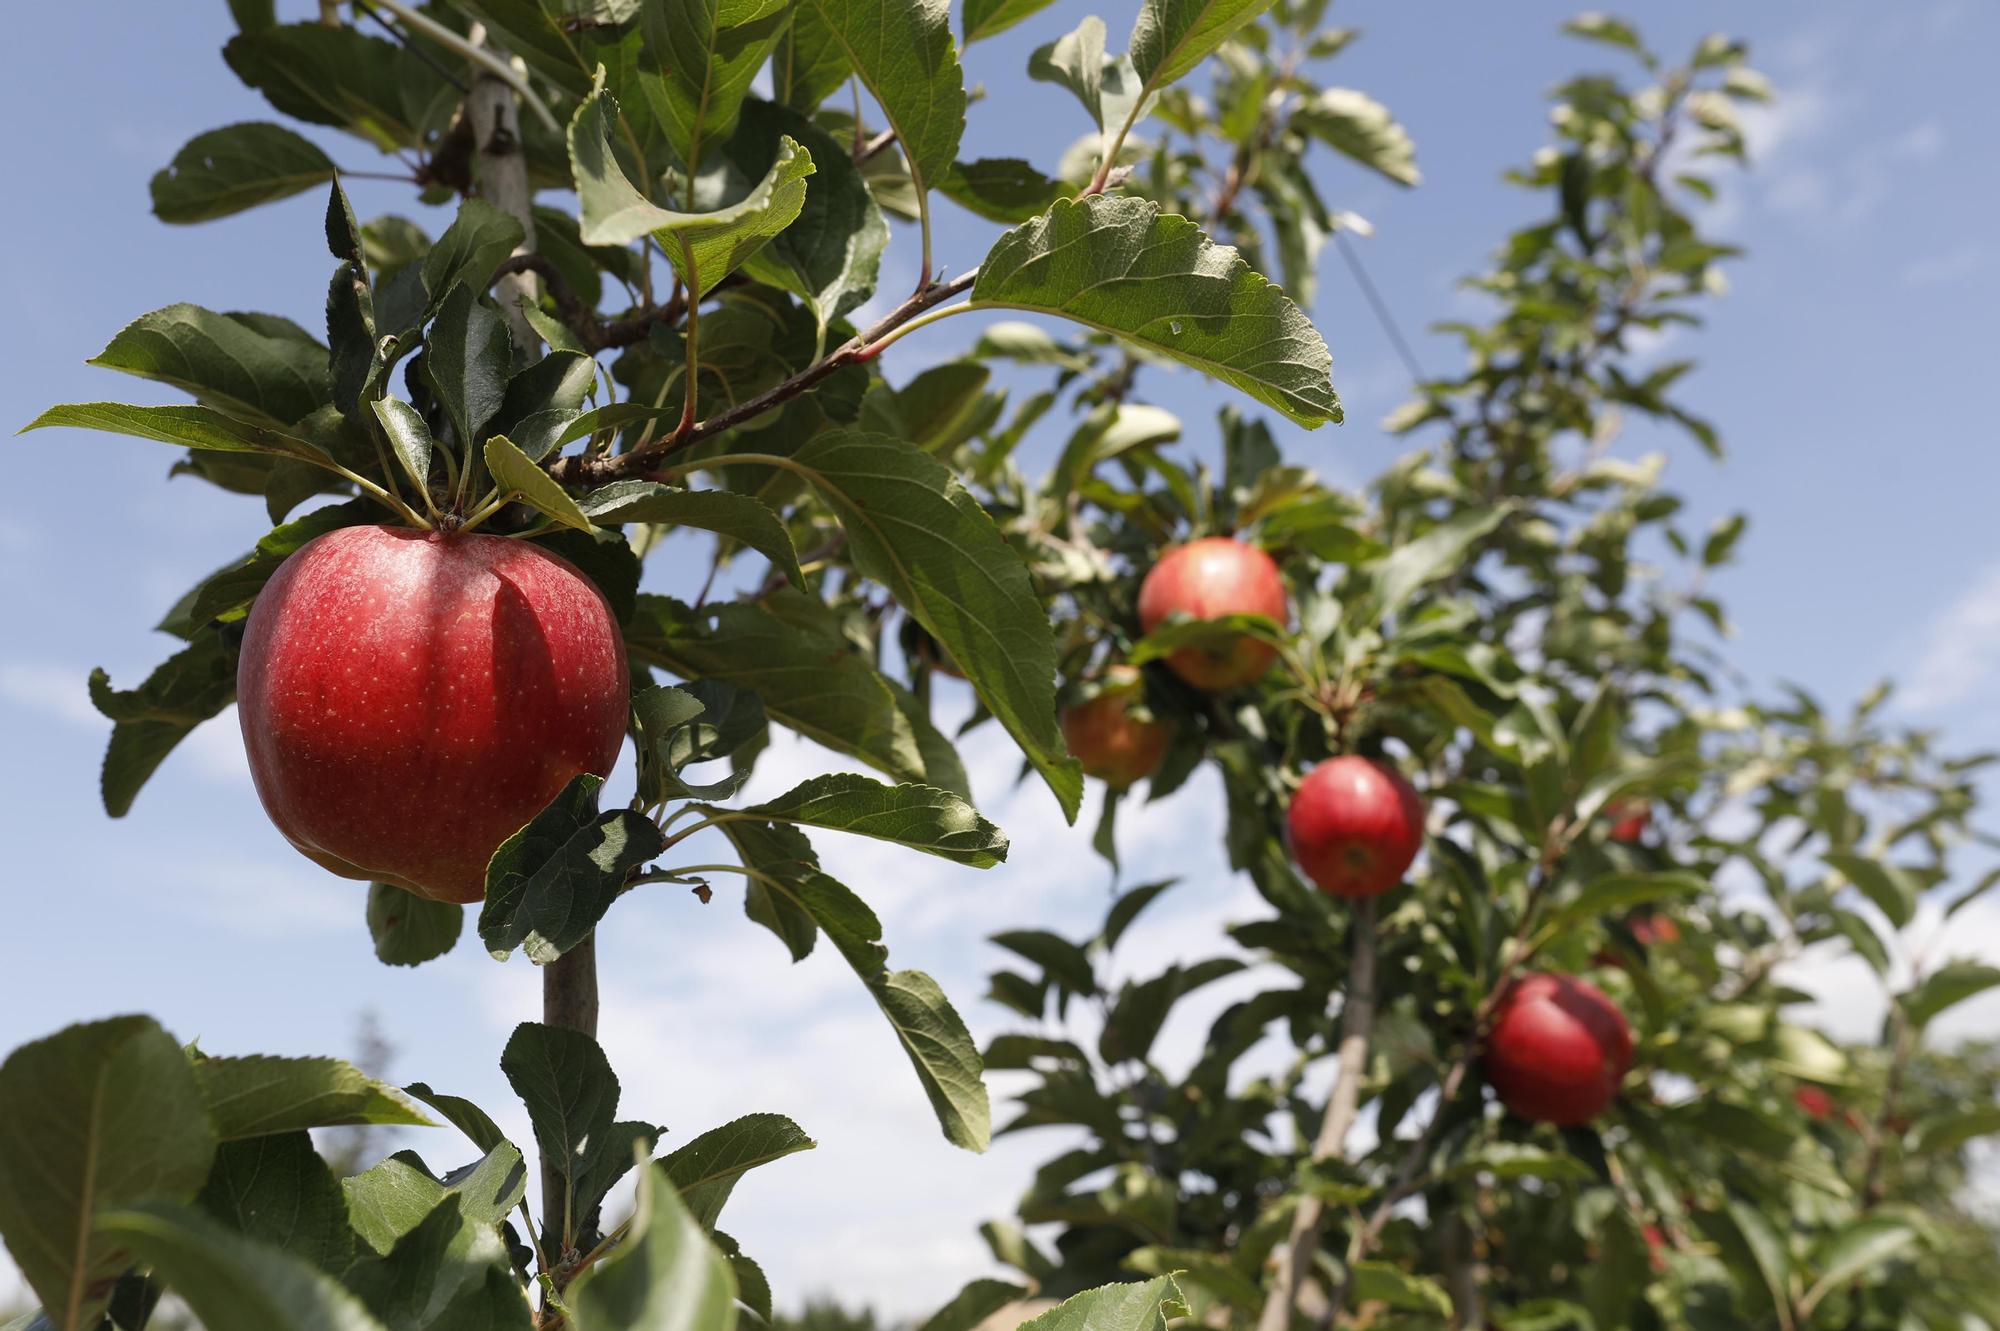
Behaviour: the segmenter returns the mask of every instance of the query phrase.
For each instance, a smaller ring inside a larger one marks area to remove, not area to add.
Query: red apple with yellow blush
[[[1060,716],[1061,731],[1070,753],[1077,758],[1086,774],[1101,779],[1114,789],[1122,789],[1153,774],[1163,759],[1172,733],[1164,722],[1138,713],[1144,702],[1141,674],[1136,668],[1120,664],[1106,671],[1099,691],[1088,700],[1065,709]]]

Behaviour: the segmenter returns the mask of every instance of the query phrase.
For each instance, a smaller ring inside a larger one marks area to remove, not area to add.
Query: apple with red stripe
[[[1287,832],[1293,857],[1307,877],[1328,894],[1355,899],[1379,895],[1400,883],[1422,846],[1425,810],[1416,789],[1387,763],[1354,755],[1341,755],[1319,763],[1306,775],[1287,810]]]
[[[615,618],[599,590],[575,566],[523,540],[487,535],[356,525],[319,536],[289,557],[258,596],[247,621],[238,670],[239,716],[255,788],[275,826],[300,852],[342,877],[385,882],[438,901],[473,902],[483,898],[487,862],[500,843],[536,816],[577,774],[609,774],[626,729],[630,687],[624,646]]]
[[[1149,635],[1178,614],[1201,622],[1241,614],[1266,616],[1281,626],[1289,624],[1289,602],[1281,574],[1275,562],[1261,549],[1227,537],[1210,537],[1189,542],[1168,552],[1146,573],[1137,601],[1142,630]],[[1233,634],[1216,643],[1180,647],[1167,656],[1167,665],[1190,686],[1209,692],[1221,692],[1254,683],[1265,675],[1278,654],[1275,646],[1248,635]]]

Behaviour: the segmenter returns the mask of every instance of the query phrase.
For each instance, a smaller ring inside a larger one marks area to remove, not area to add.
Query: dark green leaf
[[[1027,223],[1073,191],[1071,187],[1050,178],[1024,159],[998,158],[956,163],[938,185],[942,193],[971,212],[987,220],[1006,224]]]
[[[565,1186],[571,1189],[570,1214],[580,1223],[596,1199],[581,1194],[579,1177],[596,1167],[612,1136],[620,1086],[601,1048],[588,1035],[552,1026],[525,1022],[517,1027],[502,1053],[501,1069],[527,1108],[541,1160],[556,1163]]]
[[[804,589],[804,578],[792,539],[778,516],[767,506],[751,496],[726,490],[689,490],[646,481],[623,481],[600,487],[581,500],[581,510],[592,522],[605,524],[643,522],[707,530],[747,546],[764,555],[795,586]]]
[[[178,151],[169,166],[153,176],[150,187],[154,214],[164,222],[184,224],[216,219],[309,190],[334,178],[336,165],[314,144],[282,126],[266,122],[251,122],[231,125],[199,134]]]
[[[749,1170],[817,1145],[788,1118],[775,1114],[751,1114],[700,1135],[661,1159],[660,1165],[699,1225],[712,1231],[737,1181]]]
[[[594,525],[570,495],[545,472],[517,445],[504,435],[495,435],[484,442],[483,454],[487,468],[500,490],[564,526],[586,533],[595,531]]]
[[[58,405],[45,411],[22,430],[57,426],[90,429],[142,438],[199,450],[267,454],[325,463],[327,455],[308,440],[236,418],[204,406],[140,406],[103,402]]]
[[[1911,990],[1901,995],[1898,1000],[1911,1024],[1920,1030],[1936,1017],[1953,1006],[2000,984],[2000,969],[1979,963],[1961,961],[1944,965],[1927,975]]]
[[[1913,917],[1917,898],[1916,886],[1899,866],[1851,852],[1830,850],[1821,857],[1878,908],[1898,928],[1906,926]]]
[[[1332,356],[1305,314],[1276,287],[1251,269],[1234,249],[1212,243],[1195,224],[1140,198],[1097,196],[1055,203],[1046,215],[1005,234],[987,255],[971,293],[974,305],[1060,315],[1167,355],[1224,381],[1309,428],[1343,417],[1329,377]]]
[[[203,1210],[242,1235],[274,1246],[335,1276],[343,1272],[354,1259],[355,1237],[349,1223],[344,1193],[324,1160],[315,1152],[310,1135],[304,1130],[221,1144],[197,1202]]]
[[[1353,89],[1331,88],[1320,91],[1294,114],[1292,124],[1350,158],[1402,185],[1415,186],[1420,179],[1409,134],[1378,101]]]
[[[652,1331],[732,1331],[737,1321],[735,1279],[730,1265],[677,1194],[660,1166],[647,1165],[641,1169],[635,1210],[623,1243],[609,1256],[593,1265],[571,1289],[568,1300],[579,1331],[616,1331],[642,1327]]]
[[[954,160],[964,128],[966,97],[962,73],[951,33],[947,0],[891,0],[873,4],[858,0],[799,0],[799,11],[812,13],[881,107],[899,141],[920,197],[928,184],[942,181]]]
[[[195,1063],[195,1072],[218,1139],[227,1141],[320,1127],[371,1124],[433,1126],[430,1121],[396,1096],[385,1085],[343,1061],[331,1058],[292,1058],[258,1055],[243,1057],[205,1058]]]
[[[419,364],[425,379],[452,424],[454,434],[462,449],[481,437],[485,427],[500,411],[511,370],[512,349],[504,319],[481,301],[474,287],[456,286],[442,302]]]
[[[424,898],[388,884],[371,883],[366,916],[378,960],[388,965],[415,966],[450,952],[463,928],[464,906]]]
[[[102,1214],[147,1198],[191,1199],[206,1179],[217,1146],[193,1072],[178,1044],[148,1017],[125,1017],[75,1026],[15,1049],[0,1066],[0,1232],[24,1279],[46,1309],[73,1309],[64,1324],[83,1329],[89,1315],[102,1308],[110,1279],[127,1264],[117,1237],[102,1230]]]
[[[1053,791],[1068,818],[1073,819],[1081,800],[1082,772],[1063,746],[1055,723],[1053,643],[1049,623],[1018,553],[1005,540],[991,519],[948,469],[904,442],[856,431],[831,431],[813,439],[793,453],[792,460],[839,514],[858,568],[890,591],[900,605],[942,644]]]
[[[1021,1325],[1018,1331],[1163,1331],[1173,1320],[1188,1316],[1190,1311],[1172,1275],[1137,1283],[1105,1285],[1072,1296],[1053,1309]]]
[[[478,926],[483,944],[498,956],[520,946],[537,965],[551,962],[587,937],[623,888],[627,874],[661,851],[664,842],[657,826],[631,808],[597,812],[597,793],[604,779],[585,773],[573,779],[549,806],[497,848],[488,867],[486,896]]]
[[[186,1207],[156,1202],[108,1214],[99,1224],[100,1241],[116,1245],[149,1265],[157,1278],[184,1302],[208,1331],[387,1331],[358,1300],[324,1273],[300,1259],[230,1231],[220,1223]]]
[[[1008,845],[1003,834],[960,797],[936,788],[913,784],[887,785],[859,775],[836,773],[813,778],[774,800],[743,810],[743,814],[766,820],[837,830],[888,841],[977,868],[990,867],[1005,860]]]
[[[1272,0],[1145,0],[1131,34],[1130,49],[1132,63],[1148,89],[1157,89],[1184,77],[1231,35],[1270,7]]]
[[[239,416],[256,418],[281,431],[330,401],[326,348],[310,339],[262,331],[243,316],[215,313],[190,304],[178,304],[144,315],[119,332],[90,363],[166,383],[191,393],[202,403]]]

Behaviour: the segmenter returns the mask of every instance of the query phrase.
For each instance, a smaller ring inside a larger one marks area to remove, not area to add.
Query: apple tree
[[[1212,881],[1125,885],[1091,937],[1011,930],[988,996],[1027,1023],[988,1044],[986,1067],[1025,1078],[1003,1132],[1062,1130],[1011,1221],[986,1227],[993,1253],[1053,1297],[1128,1273],[1176,1274],[1208,1325],[1533,1328],[1954,1327],[1995,1323],[1994,1224],[1966,1199],[1967,1143],[1995,1131],[1993,1043],[1927,1048],[1925,1025],[2000,977],[1915,928],[1920,896],[1962,872],[1982,755],[1955,757],[1878,715],[1886,689],[1840,720],[1800,693],[1771,704],[1743,696],[1718,645],[1728,621],[1704,583],[1733,556],[1742,517],[1694,532],[1661,477],[1664,455],[1620,456],[1628,422],[1717,455],[1720,435],[1681,395],[1690,362],[1657,354],[1659,334],[1696,325],[1735,250],[1702,234],[1703,209],[1745,150],[1733,107],[1770,95],[1736,42],[1710,37],[1677,67],[1652,54],[1629,24],[1593,15],[1568,28],[1640,78],[1591,72],[1554,91],[1554,141],[1509,177],[1546,204],[1469,283],[1491,314],[1447,326],[1466,350],[1462,373],[1426,376],[1389,425],[1423,444],[1360,494],[1331,487],[1288,459],[1269,426],[1224,407],[1219,472],[1175,456],[1184,423],[1136,399],[1143,363],[1119,348],[989,336],[986,352],[1056,363],[1046,410],[1078,421],[1056,469],[1037,479],[1010,463],[1006,436],[974,450],[973,487],[1034,562],[1062,643],[1072,750],[1108,785],[1098,845],[1116,863],[1116,812],[1139,780],[1168,801],[1205,765],[1227,795],[1226,854],[1268,907],[1202,955],[1163,966],[1120,943],[1163,894],[1214,890]],[[1292,179],[1322,99],[1237,50],[1214,100],[1264,107],[1257,124],[1177,123],[1131,183],[1168,209],[1296,246],[1300,217],[1277,195],[1254,217],[1228,182]],[[1876,971],[1890,1000],[1881,1044],[1842,1047],[1800,1020],[1783,965],[1811,947],[1850,949]],[[1224,981],[1239,987],[1186,1059],[1170,1063],[1159,1038],[1176,1005]],[[1943,896],[1954,916],[2000,879],[1992,873]]]
[[[280,117],[344,133],[454,215],[435,237],[403,215],[357,218],[328,151],[276,119],[200,134],[152,182],[161,220],[202,224],[307,190],[325,191],[325,335],[278,316],[177,305],[138,316],[94,362],[186,391],[189,406],[57,405],[32,426],[112,431],[180,449],[175,473],[246,497],[245,555],[187,591],[160,625],[183,645],[136,687],[89,681],[112,732],[102,797],[120,816],[185,736],[236,704],[264,807],[300,852],[349,879],[385,963],[423,964],[472,928],[489,953],[541,968],[545,1009],[498,1053],[534,1138],[512,1143],[487,1109],[425,1082],[392,1089],[339,1061],[185,1048],[144,1016],[68,1027],[0,1064],[0,1235],[60,1331],[145,1326],[166,1291],[215,1328],[727,1327],[771,1319],[773,1291],[719,1217],[738,1177],[813,1144],[788,1116],[762,1113],[661,1145],[596,1044],[595,935],[632,890],[730,897],[798,959],[826,940],[878,1005],[948,1141],[977,1152],[991,1137],[985,1068],[1031,1072],[1015,1128],[1062,1123],[1089,1136],[1042,1171],[1021,1218],[1064,1227],[1054,1250],[996,1225],[994,1251],[1060,1304],[1037,1327],[1141,1331],[1191,1311],[1215,1323],[1541,1326],[1966,1325],[1993,1235],[1955,1205],[1969,1141],[1992,1130],[1993,1059],[1925,1048],[1924,1025],[2000,973],[1930,964],[1896,998],[1884,1048],[1844,1050],[1786,1018],[1785,959],[1836,938],[1901,980],[1889,949],[1969,828],[1971,769],[1870,718],[1836,724],[1808,700],[1732,705],[1689,617],[1721,622],[1699,570],[1726,561],[1740,523],[1688,534],[1652,463],[1615,457],[1619,414],[1654,416],[1716,446],[1634,337],[1687,322],[1731,253],[1697,234],[1706,160],[1742,155],[1730,105],[1766,92],[1727,40],[1668,69],[1618,20],[1579,19],[1579,34],[1639,56],[1648,87],[1592,74],[1560,90],[1556,144],[1518,176],[1556,201],[1479,282],[1499,313],[1462,329],[1468,372],[1423,382],[1396,424],[1436,439],[1363,495],[1322,485],[1277,439],[1341,419],[1326,344],[1301,310],[1326,243],[1365,223],[1325,203],[1323,161],[1416,183],[1410,137],[1373,98],[1320,80],[1350,39],[1313,0],[1145,0],[1131,24],[1053,21],[1044,3],[814,0],[356,0],[282,22],[271,0],[234,0],[226,65]],[[1128,890],[1093,941],[1024,928],[1001,939],[1028,963],[994,990],[1038,1027],[980,1050],[935,980],[891,966],[874,911],[819,863],[813,836],[862,835],[979,868],[1006,858],[929,703],[938,673],[958,675],[1072,820],[1089,772],[1160,799],[1209,763],[1230,800],[1227,854],[1270,905],[1201,963],[1112,987],[1103,960],[1162,885]],[[1026,21],[1049,26],[1028,77],[1078,104],[1078,141],[1055,165],[965,157],[962,46]],[[1287,978],[1224,1012],[1198,1065],[1170,1075],[1148,1056],[1172,1004],[1258,958]],[[1193,368],[1241,396],[1222,416],[1219,473],[1175,448],[1184,426],[1138,393],[1163,363]],[[756,805],[739,795],[777,724],[879,774],[826,774]],[[309,1133],[335,1124],[431,1124],[442,1141],[336,1179]],[[971,355],[906,376],[893,344],[981,310],[1041,316],[988,323]],[[713,573],[692,601],[639,590],[645,559],[704,539]],[[1007,227],[984,255],[938,253],[932,213],[952,207]],[[971,1328],[1032,1288],[976,1279],[927,1328]],[[1290,1046],[1287,1073],[1244,1081],[1230,1073],[1269,1034]],[[1082,998],[1102,1010],[1094,1048],[1040,1024]],[[1072,417],[1048,477],[1028,479],[1020,444]],[[918,257],[913,290],[877,290],[891,232]],[[600,799],[622,731],[637,756],[630,802]],[[1553,1090],[1535,1079],[1551,1047],[1573,1076]],[[995,377],[1047,386],[1011,404]],[[1381,1141],[1350,1146],[1364,1104]]]

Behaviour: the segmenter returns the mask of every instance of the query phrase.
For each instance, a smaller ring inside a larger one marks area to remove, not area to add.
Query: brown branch
[[[1313,1149],[1312,1161],[1343,1159],[1345,1139],[1358,1113],[1359,1097],[1375,1020],[1377,950],[1374,898],[1367,898],[1358,905],[1353,924],[1352,949],[1337,1057],[1338,1072]],[[1294,1304],[1319,1242],[1325,1207],[1320,1198],[1308,1195],[1299,1202],[1286,1246],[1280,1250],[1276,1278],[1257,1322],[1258,1331],[1284,1331],[1291,1323]]]
[[[853,151],[853,159],[857,164],[865,162],[880,154],[896,141],[897,136],[893,128],[880,132],[864,142],[858,142]]]
[[[924,312],[970,289],[978,273],[974,270],[948,282],[933,282],[912,296],[878,322],[814,364],[772,388],[736,404],[682,431],[621,454],[598,457],[572,455],[553,460],[545,469],[561,485],[587,485],[640,476],[656,471],[668,457],[802,395],[842,368],[871,361],[880,353],[879,341]]]
[[[600,319],[592,308],[575,293],[554,263],[540,254],[528,253],[512,255],[495,269],[494,281],[513,273],[532,272],[541,277],[563,323],[590,352],[624,347],[645,340],[655,325],[676,323],[686,312],[686,300],[679,294],[660,306],[609,320]]]

